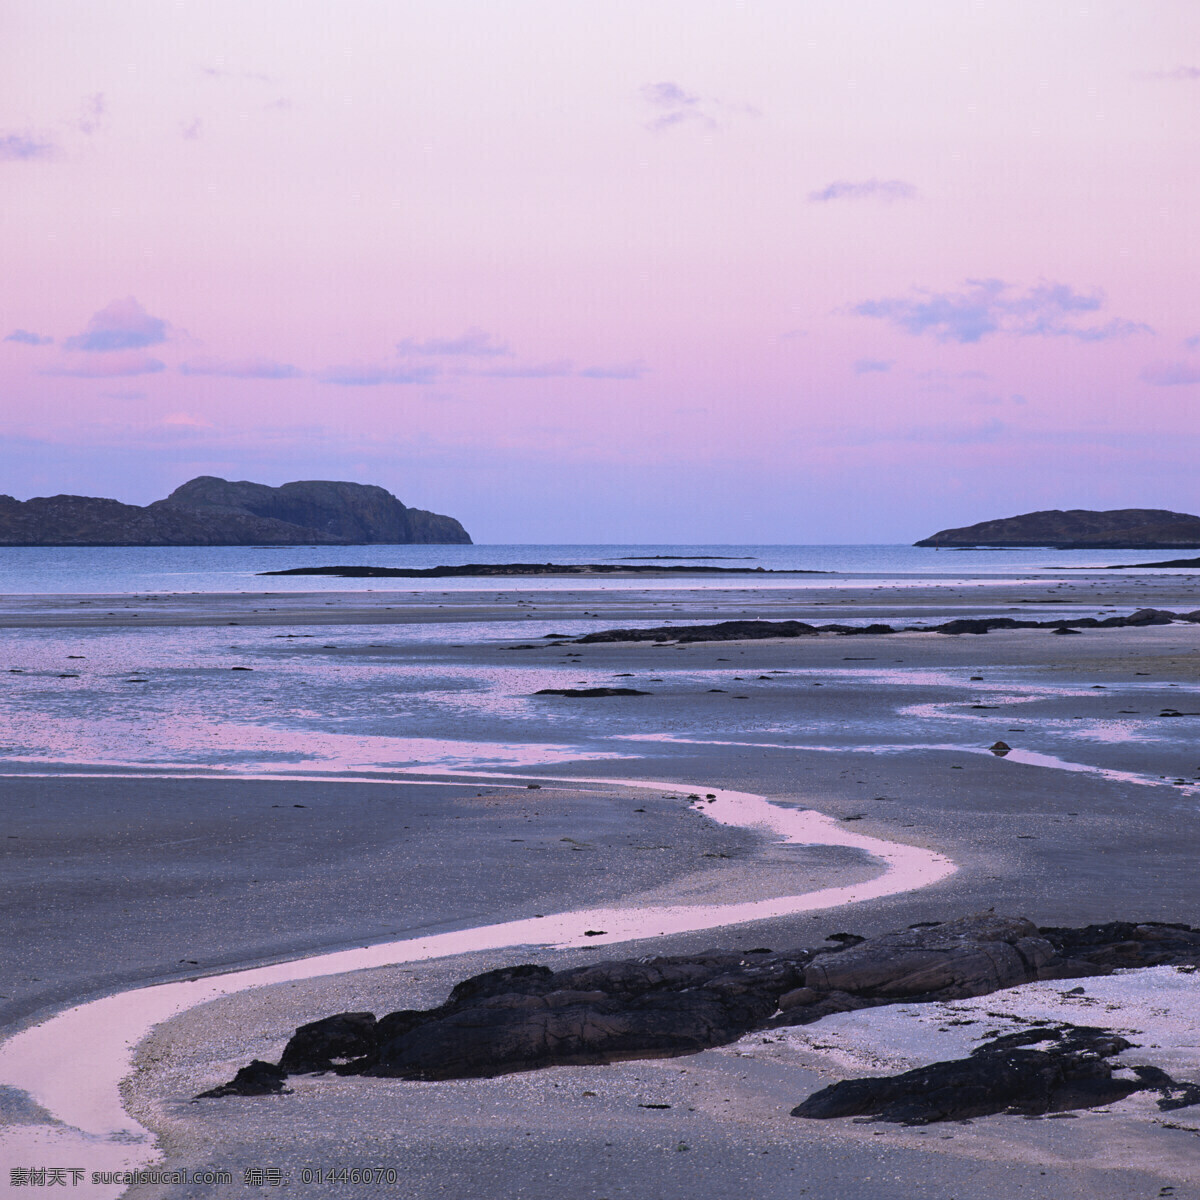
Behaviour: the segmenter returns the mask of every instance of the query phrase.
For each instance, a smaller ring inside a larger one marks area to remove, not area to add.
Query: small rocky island
[[[472,544],[469,534],[454,518],[406,506],[381,486],[335,481],[297,481],[275,487],[202,475],[180,486],[164,499],[145,506],[127,505],[113,499],[68,495],[35,498],[24,502],[0,495],[0,546],[123,546],[441,544]]]
[[[945,529],[915,543],[919,547],[960,549],[975,547],[1047,547],[1057,549],[1154,549],[1200,548],[1200,516],[1155,509],[1102,510],[1046,510],[977,523],[966,527]]]

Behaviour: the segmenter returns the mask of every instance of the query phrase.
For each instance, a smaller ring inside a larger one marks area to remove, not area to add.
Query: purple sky
[[[1194,0],[1036,0],[678,0],[182,0],[6,0],[0,78],[0,419],[4,491],[20,498],[71,491],[146,503],[200,472],[267,482],[333,477],[384,484],[407,503],[457,515],[479,541],[907,542],[941,527],[1045,507],[1199,507],[1200,8]]]

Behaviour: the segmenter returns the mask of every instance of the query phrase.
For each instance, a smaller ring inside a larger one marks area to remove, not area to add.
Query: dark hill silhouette
[[[923,547],[1007,546],[1012,547],[1046,546],[1061,549],[1165,549],[1200,546],[1200,517],[1166,510],[1148,509],[1103,510],[1047,510],[978,523],[970,526],[943,530],[914,544]]]
[[[470,544],[471,538],[456,519],[406,506],[380,486],[322,480],[293,482],[277,488],[245,481],[232,482],[204,475],[180,486],[166,498],[143,507],[102,498],[62,495],[20,501],[0,495],[0,545],[137,545],[388,544],[437,543]]]

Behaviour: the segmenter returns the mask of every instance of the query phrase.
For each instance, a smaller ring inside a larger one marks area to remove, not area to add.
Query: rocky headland
[[[298,481],[275,487],[202,475],[182,485],[164,499],[145,506],[129,505],[110,499],[70,495],[34,498],[24,502],[0,495],[0,546],[148,546],[471,543],[470,537],[460,523],[451,517],[408,507],[380,486],[334,481]]]
[[[1153,549],[1200,548],[1200,517],[1166,510],[1146,509],[1100,510],[1046,510],[978,523],[967,527],[944,529],[913,544],[919,547],[948,548],[988,547],[1047,547],[1059,549]]]

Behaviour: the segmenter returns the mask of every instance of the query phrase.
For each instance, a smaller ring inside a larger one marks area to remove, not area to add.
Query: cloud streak
[[[274,380],[293,379],[303,377],[305,372],[294,366],[268,359],[254,358],[234,360],[222,360],[207,358],[193,360],[179,364],[180,373],[189,376],[207,376],[243,379]]]
[[[1169,71],[1147,72],[1143,74],[1141,78],[1163,81],[1191,81],[1200,80],[1200,67],[1188,65],[1181,65]]]
[[[511,366],[502,366],[474,371],[470,373],[479,377],[512,379],[533,379],[566,377],[575,374],[571,361],[566,360],[534,364],[515,364]]]
[[[1068,337],[1084,342],[1104,342],[1152,331],[1148,325],[1116,317],[1101,325],[1082,325],[1077,322],[1082,315],[1099,312],[1105,302],[1100,292],[1082,293],[1063,283],[1042,283],[1021,292],[1000,279],[968,279],[960,291],[935,292],[928,289],[914,289],[911,295],[864,301],[847,310],[854,315],[884,320],[911,336],[930,335],[942,342],[974,343],[998,333],[1014,336]]]
[[[1200,364],[1175,362],[1152,365],[1144,369],[1139,376],[1142,381],[1157,386],[1176,386],[1200,383]]]
[[[42,136],[19,132],[0,133],[0,161],[29,161],[54,158],[59,150],[55,144]]]
[[[344,365],[331,367],[316,373],[314,377],[320,382],[332,385],[350,387],[368,387],[386,385],[422,384],[431,382],[437,375],[436,369],[429,367],[408,368],[391,365]]]
[[[457,338],[432,338],[421,341],[405,339],[395,344],[397,352],[402,355],[431,356],[468,356],[491,357],[511,354],[508,344],[494,342],[488,332],[472,326]]]
[[[123,352],[102,357],[63,362],[43,369],[40,373],[45,375],[84,378],[112,378],[157,373],[165,370],[165,363],[150,355],[137,352]]]
[[[22,329],[15,329],[3,339],[4,341],[33,346],[45,346],[53,343],[53,338]]]
[[[916,198],[919,192],[913,184],[900,180],[881,180],[875,178],[863,181],[850,181],[840,180],[832,182],[822,189],[808,193],[808,203],[824,203],[847,200],[878,200],[887,203]]]

